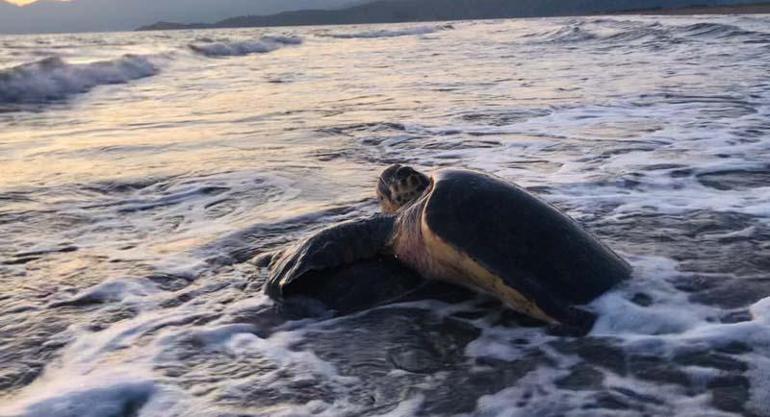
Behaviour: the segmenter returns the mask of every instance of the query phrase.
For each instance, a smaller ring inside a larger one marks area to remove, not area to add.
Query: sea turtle
[[[344,222],[324,229],[298,243],[272,262],[271,274],[263,287],[270,297],[281,299],[295,287],[308,284],[304,279],[313,279],[313,271],[321,271],[379,256],[393,256],[426,278],[447,281],[492,295],[514,310],[549,324],[576,327],[587,331],[593,325],[594,315],[573,306],[587,303],[630,275],[631,269],[628,263],[562,212],[516,185],[488,174],[463,169],[440,169],[429,177],[409,167],[396,164],[385,169],[379,179],[376,191],[383,212],[364,219]]]

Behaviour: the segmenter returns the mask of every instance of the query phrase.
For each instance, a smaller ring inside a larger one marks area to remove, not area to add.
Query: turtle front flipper
[[[284,254],[284,250],[277,250],[275,251],[265,252],[258,255],[252,259],[252,263],[256,266],[260,268],[270,268],[273,264],[275,262],[280,259],[283,254]]]
[[[305,239],[292,248],[284,252],[280,259],[273,261],[273,267],[271,275],[265,284],[264,290],[272,298],[283,298],[291,284],[295,282],[311,271],[320,271],[351,263],[358,260],[372,258],[383,252],[387,249],[392,238],[395,221],[393,216],[379,214],[366,219],[344,222],[324,229],[316,234]]]

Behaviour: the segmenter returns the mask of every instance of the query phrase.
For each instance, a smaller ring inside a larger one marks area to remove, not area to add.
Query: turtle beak
[[[392,214],[409,205],[420,198],[431,183],[430,179],[425,175],[408,166],[394,164],[383,171],[378,180],[376,188],[376,194],[380,205],[384,213]]]

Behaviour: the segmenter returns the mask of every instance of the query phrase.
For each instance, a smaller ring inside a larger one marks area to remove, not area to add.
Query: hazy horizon
[[[130,0],[0,0],[0,33],[8,34],[130,31],[139,27],[159,22],[192,23],[212,23],[230,18],[249,15],[269,15],[285,11],[308,9],[336,9],[374,1],[370,0]],[[581,3],[576,8],[564,10],[583,10],[587,11],[677,7],[700,4],[713,6],[756,2],[736,0],[705,0],[700,2],[684,0],[622,0],[607,8],[600,8],[601,1],[592,1]],[[543,2],[538,9],[545,15],[559,14],[556,2]],[[511,0],[510,8],[531,9],[533,4]],[[421,12],[445,8],[443,4],[438,5],[434,2],[426,2]],[[457,6],[469,13],[466,6]],[[480,3],[479,8],[484,9],[485,5]]]

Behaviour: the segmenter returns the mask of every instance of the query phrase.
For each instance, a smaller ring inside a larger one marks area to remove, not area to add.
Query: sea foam
[[[274,51],[288,45],[298,45],[302,43],[302,39],[298,37],[288,36],[263,36],[257,40],[233,41],[203,42],[193,43],[189,44],[190,49],[199,54],[211,57],[241,56],[258,53],[266,53]]]
[[[52,57],[6,69],[0,71],[0,104],[19,103],[39,103],[63,99],[76,94],[86,92],[100,85],[126,83],[130,81],[154,75],[159,72],[158,66],[153,63],[149,57],[129,54],[116,59],[80,64],[69,63],[58,57]]]
[[[437,26],[421,26],[409,28],[397,29],[385,29],[356,32],[338,33],[329,33],[322,36],[341,39],[355,39],[360,38],[364,39],[369,38],[387,38],[403,36],[431,34],[443,30],[452,29],[452,25],[439,25]]]

